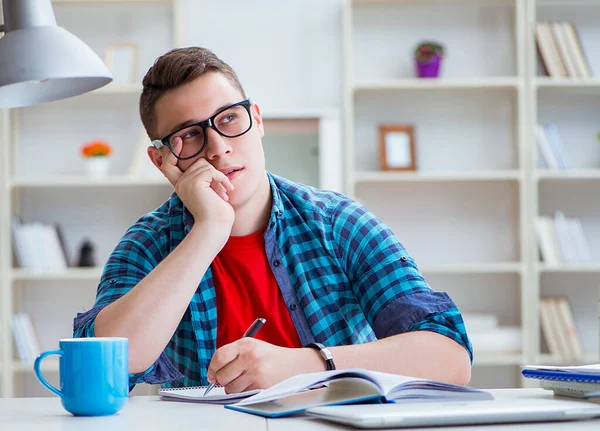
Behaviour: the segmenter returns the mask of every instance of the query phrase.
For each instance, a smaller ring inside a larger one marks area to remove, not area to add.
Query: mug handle
[[[43,376],[40,368],[42,360],[46,357],[50,355],[56,354],[57,355],[62,356],[63,353],[61,349],[57,350],[47,351],[41,354],[35,359],[34,366],[34,371],[37,378],[44,386],[62,398],[64,398],[64,394],[59,390],[46,381],[46,380]]]

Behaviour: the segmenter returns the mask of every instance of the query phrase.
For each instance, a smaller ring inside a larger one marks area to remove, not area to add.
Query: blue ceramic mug
[[[61,339],[59,343],[59,349],[45,352],[37,357],[34,364],[34,369],[36,376],[44,386],[61,397],[63,406],[66,410],[74,415],[91,416],[111,415],[117,412],[126,404],[129,394],[128,361],[128,338],[98,337],[83,338]],[[59,355],[60,389],[55,388],[44,379],[40,370],[41,363],[44,358],[54,354]]]

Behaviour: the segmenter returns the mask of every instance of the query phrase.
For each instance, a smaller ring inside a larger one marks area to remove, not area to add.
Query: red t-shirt
[[[282,347],[302,347],[280,290],[268,262],[265,250],[264,230],[246,236],[240,237],[230,237],[227,243],[214,260],[211,266],[216,291],[217,313],[217,348],[240,339],[244,333],[256,318],[261,317],[267,321],[254,338]]]

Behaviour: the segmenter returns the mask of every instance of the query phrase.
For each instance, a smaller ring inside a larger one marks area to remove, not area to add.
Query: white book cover
[[[562,211],[556,211],[554,219],[555,228],[557,235],[560,249],[564,262],[569,263],[578,263],[576,251],[574,245],[574,240],[571,236],[571,233],[567,219],[565,215]]]
[[[20,360],[25,362],[29,360],[29,355],[23,325],[17,313],[14,313],[11,318],[11,327],[13,336],[17,350],[18,355]]]
[[[26,245],[26,252],[30,257],[32,264],[31,269],[36,271],[40,271],[44,269],[43,252],[40,248],[40,237],[38,228],[37,223],[29,223],[21,225],[24,233]]]
[[[32,362],[41,352],[40,344],[30,316],[26,313],[20,313],[20,318],[24,329],[25,337],[27,344],[27,349],[29,353]]]
[[[563,63],[555,40],[549,22],[539,22],[536,26],[536,33],[539,50],[543,61],[550,77],[555,78],[559,78],[566,77],[567,72]]]
[[[538,124],[536,127],[536,135],[539,152],[546,166],[550,169],[559,169],[559,164],[556,156],[548,139],[546,135],[545,129],[542,125]]]
[[[567,218],[572,237],[574,238],[574,244],[578,260],[578,262],[591,262],[592,260],[591,252],[585,236],[581,222],[578,218]]]
[[[561,355],[561,351],[554,324],[552,314],[550,308],[552,306],[548,298],[541,298],[540,303],[540,317],[541,329],[549,351],[553,355]]]
[[[565,28],[567,36],[567,41],[570,47],[574,51],[575,64],[577,68],[579,76],[586,78],[592,78],[592,74],[590,69],[578,36],[575,29],[574,25],[571,23],[563,23]]]
[[[556,125],[552,123],[544,125],[545,134],[548,141],[558,161],[559,167],[563,169],[571,169],[572,165],[565,146],[561,136]]]
[[[569,46],[566,39],[567,35],[563,28],[562,23],[556,22],[552,22],[551,25],[552,32],[557,43],[557,46],[561,56],[562,61],[565,66],[569,77],[579,77]]]
[[[562,260],[558,248],[558,244],[555,243],[555,235],[553,235],[554,226],[554,222],[552,218],[545,216],[541,216],[536,219],[535,225],[536,235],[542,259],[546,264],[553,265],[560,263]]]
[[[17,258],[18,264],[21,268],[34,268],[35,262],[33,257],[28,248],[28,242],[25,231],[24,227],[17,218],[12,218],[11,224],[14,248],[15,248],[15,254]]]
[[[553,325],[557,340],[558,340],[560,355],[564,358],[572,358],[573,354],[572,354],[569,341],[567,337],[566,328],[566,322],[563,321],[561,312],[560,312],[558,304],[558,297],[549,297],[545,299],[549,302],[550,315],[553,321]]]
[[[49,263],[49,269],[58,272],[66,270],[68,266],[62,249],[56,228],[52,225],[44,225],[43,227],[44,231],[46,250]]]
[[[573,313],[571,306],[566,297],[561,297],[556,299],[559,312],[562,316],[562,319],[565,324],[565,333],[569,346],[572,358],[581,358],[584,352],[580,338],[578,329],[576,325]]]

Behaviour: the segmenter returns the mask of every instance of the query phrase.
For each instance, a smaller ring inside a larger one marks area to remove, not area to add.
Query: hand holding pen
[[[266,319],[262,318],[257,318],[246,331],[241,338],[250,337],[254,337],[261,327],[266,323]],[[207,388],[204,394],[205,397],[215,386],[216,386],[217,382],[215,379],[215,382],[211,383]]]

